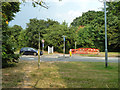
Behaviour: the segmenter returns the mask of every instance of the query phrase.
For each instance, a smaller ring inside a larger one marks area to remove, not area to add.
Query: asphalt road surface
[[[41,56],[40,60],[43,61],[79,61],[92,62],[105,62],[105,57],[92,57],[78,56],[77,55],[70,57],[69,55],[65,55],[65,57],[62,55],[58,54],[55,54],[51,55],[45,55]],[[38,60],[38,56],[34,56],[30,55],[32,56],[28,55],[24,55],[20,57],[20,60],[28,60],[28,61],[32,60],[37,61]],[[118,63],[118,57],[108,57],[108,62],[111,62]]]

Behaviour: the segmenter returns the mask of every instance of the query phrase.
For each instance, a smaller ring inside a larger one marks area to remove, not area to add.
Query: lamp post
[[[107,27],[106,14],[106,0],[104,0],[104,8],[105,12],[104,10],[105,14],[105,65],[107,68],[108,64],[108,57],[107,52],[108,54],[107,45]]]
[[[63,57],[65,57],[65,37],[67,37],[63,35],[62,38],[63,36],[64,44],[63,53]]]
[[[106,18],[107,20],[106,13],[106,0],[104,0],[104,13],[105,17],[104,16],[105,20],[105,65],[106,69],[108,65],[108,56],[107,43],[107,22]],[[101,2],[103,2],[103,1],[98,0]]]

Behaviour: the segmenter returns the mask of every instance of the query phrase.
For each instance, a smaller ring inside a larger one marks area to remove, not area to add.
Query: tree
[[[84,47],[88,47],[88,46],[85,45],[89,44],[85,41],[89,40],[89,38],[85,38],[84,37],[84,36],[80,36],[81,35],[80,33],[82,33],[82,35],[84,35],[85,32],[86,34],[86,36],[85,37],[87,37],[87,34],[93,35],[92,36],[92,41],[90,42],[95,44],[93,44],[94,46],[94,47],[98,48],[102,51],[104,51],[104,40],[105,42],[104,38],[105,40],[104,35],[105,35],[104,28],[105,28],[104,21],[104,12],[102,11],[89,11],[87,12],[82,14],[82,16],[78,17],[72,21],[74,22],[71,23],[71,25],[76,27],[81,26],[85,26],[85,27],[82,31],[80,28],[81,32],[80,30],[79,32],[79,38],[80,38],[83,40],[81,41],[85,43],[83,44],[84,43],[79,43],[80,45],[78,46]],[[107,29],[108,35],[107,33],[108,37],[108,50],[111,51],[117,51],[119,46],[118,39],[119,37],[119,33],[120,21],[118,16],[116,16],[117,14],[110,12],[111,8],[110,10],[111,6],[108,6],[107,9],[108,10],[107,15]],[[89,45],[89,47],[93,47],[92,46],[92,45]],[[89,30],[90,33],[88,33],[88,28]],[[117,4],[118,3],[114,4],[117,5]],[[92,28],[89,28],[90,26]],[[113,10],[114,12],[114,9]],[[84,30],[86,31],[83,31]]]
[[[108,27],[108,34],[109,32],[108,37],[108,41],[109,39],[108,45],[109,43],[109,48],[112,48],[109,50],[113,49],[111,50],[118,51],[120,46],[119,39],[120,41],[120,35],[119,37],[120,33],[120,12],[119,14],[120,10],[120,1],[116,2],[108,2],[107,5],[107,14],[109,15],[108,20],[109,23],[108,24],[109,29]]]
[[[84,28],[80,28],[80,30],[78,27],[78,41],[77,45],[80,47],[89,48],[97,48],[101,50],[102,52],[104,49],[104,40],[103,36],[104,32],[103,33],[104,18],[104,13],[101,11],[96,11],[98,12],[94,11],[89,11],[87,12],[82,14],[82,16],[75,19],[73,21],[71,24],[71,25],[76,27],[83,26],[84,26]]]
[[[12,45],[10,41],[9,40],[10,35],[9,34],[8,26],[6,22],[7,20],[8,22],[14,19],[12,18],[14,17],[16,12],[18,12],[20,8],[19,7],[20,3],[16,2],[2,2],[2,19],[3,17],[2,22],[2,67],[6,67],[7,66],[12,65],[14,64],[9,64],[13,62],[13,60],[18,58],[19,57],[14,54],[14,50],[12,49]]]
[[[60,52],[64,51],[63,50],[63,40],[62,36],[64,35],[68,36],[66,38],[66,52],[67,54],[70,48],[74,48],[74,43],[76,39],[77,41],[77,36],[75,32],[76,30],[76,28],[71,26],[72,27],[68,27],[67,23],[65,22],[64,22],[61,24],[60,24],[56,21],[48,19],[46,20],[48,21],[42,20],[37,20],[36,18],[34,19],[30,19],[30,23],[27,24],[27,27],[25,31],[25,34],[24,34],[26,38],[25,41],[26,42],[25,45],[31,47],[38,49],[38,41],[39,33],[40,31],[40,36],[41,40],[44,39],[45,41],[45,45],[44,50],[47,50],[47,46],[54,46],[54,50]],[[42,42],[41,43],[42,45]]]
[[[34,19],[30,19],[30,23],[27,24],[28,29],[27,27],[26,30],[26,45],[30,47],[38,48],[38,41],[39,37],[38,39],[39,35],[39,31],[40,33],[40,37],[43,38],[43,35],[47,33],[48,33],[47,28],[49,28],[49,27],[54,25],[54,24],[58,25],[60,24],[56,21],[55,21],[48,19],[47,21],[43,20],[37,20],[36,18]]]
[[[18,45],[20,45],[16,48],[18,49],[23,47],[27,47],[27,42],[26,44],[27,41],[26,30],[21,30],[20,35],[18,37]]]
[[[20,42],[19,44],[19,39],[18,38],[20,34],[21,30],[22,32],[22,27],[17,25],[12,26],[14,27],[10,27],[8,28],[9,34],[9,40],[12,44],[13,49],[14,47],[15,52],[16,50],[19,46]]]
[[[68,28],[66,24],[62,24],[60,25],[55,25],[51,26],[46,30],[48,31],[45,35],[44,33],[44,38],[46,42],[45,43],[46,46],[45,47],[47,50],[47,46],[54,46],[54,50],[61,53],[62,51],[63,53],[63,45],[64,47],[63,42],[63,36],[62,38],[63,35],[67,36],[65,41],[66,45],[65,48],[66,46],[66,53],[69,53],[69,49],[73,48],[74,46],[73,47],[76,38],[75,31],[76,28],[72,27],[69,28],[69,26]]]

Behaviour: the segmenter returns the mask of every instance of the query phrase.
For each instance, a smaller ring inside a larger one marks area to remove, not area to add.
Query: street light
[[[108,65],[107,60],[108,62],[108,58],[107,51],[108,53],[107,46],[107,27],[106,14],[106,0],[104,0],[104,4],[105,14],[105,62],[106,60],[105,64],[106,68]]]
[[[106,21],[106,0],[104,0],[104,14],[105,14],[105,66],[107,68],[108,65],[108,50],[107,50],[107,21]],[[100,2],[102,1],[99,0]],[[103,1],[102,2],[103,2]]]
[[[68,37],[63,35],[62,38],[63,36],[64,44],[63,53],[63,57],[65,57],[65,37]]]

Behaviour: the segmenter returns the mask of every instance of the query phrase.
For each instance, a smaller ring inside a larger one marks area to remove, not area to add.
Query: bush
[[[9,67],[11,67],[16,66],[16,62],[17,64],[19,60],[19,56],[21,55],[17,54],[5,54],[3,58],[2,56],[2,68]]]

